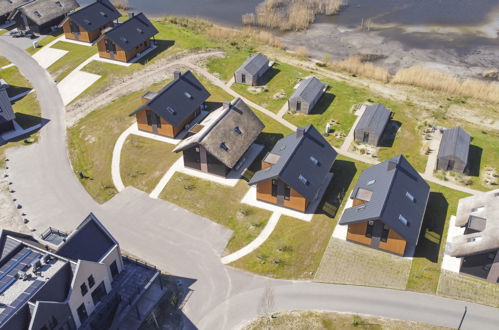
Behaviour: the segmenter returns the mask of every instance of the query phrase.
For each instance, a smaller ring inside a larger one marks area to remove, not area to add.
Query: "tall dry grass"
[[[284,49],[284,44],[281,39],[275,36],[271,33],[267,31],[263,31],[254,28],[246,27],[242,30],[221,26],[214,25],[207,29],[207,34],[213,39],[222,41],[226,42],[230,40],[240,40],[244,38],[250,38],[266,45],[280,49]]]
[[[260,26],[283,31],[296,30],[301,30],[306,28],[314,21],[317,14],[333,15],[338,13],[345,4],[344,0],[265,0],[256,7],[255,13],[250,13],[242,15],[242,21],[244,25]]]
[[[495,82],[488,82],[470,78],[466,79],[461,79],[451,74],[431,69],[416,66],[406,69],[400,69],[395,75],[392,80],[393,83],[405,84],[424,88],[430,90],[439,91],[458,96],[475,98],[476,99],[489,102],[499,103],[499,83]]]
[[[390,76],[389,72],[385,69],[381,67],[377,66],[372,63],[362,60],[361,56],[351,56],[346,59],[341,61],[332,62],[331,65],[340,69],[354,74],[363,76],[377,80],[386,83],[390,81]]]
[[[128,0],[112,0],[112,4],[114,5],[116,9],[123,11],[129,10],[130,9],[129,2]]]

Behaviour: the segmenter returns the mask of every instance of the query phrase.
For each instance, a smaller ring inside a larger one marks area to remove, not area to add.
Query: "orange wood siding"
[[[136,115],[137,125],[139,130],[150,132],[151,132],[152,134],[153,130],[152,126],[148,125],[147,122],[147,118],[146,111],[144,110],[139,112]]]
[[[362,200],[357,199],[353,199],[353,206],[362,205],[360,204],[365,204],[366,202]]]
[[[347,240],[353,241],[366,245],[370,245],[371,243],[371,238],[366,237],[365,235],[367,227],[367,222],[361,222],[363,223],[350,224],[348,227]]]
[[[84,27],[80,26],[80,32],[78,37],[73,33],[71,31],[71,19],[68,19],[63,25],[63,29],[65,36],[67,39],[76,40],[84,42],[92,42],[97,39],[100,35],[101,33],[101,29],[99,29],[92,31],[87,31]],[[111,23],[104,27],[104,28],[111,25],[113,24]]]
[[[407,243],[405,239],[403,238],[397,233],[392,229],[390,229],[389,234],[387,241],[388,242],[380,242],[379,244],[379,248],[399,255],[403,256],[405,251],[406,245]]]
[[[272,166],[272,164],[262,161],[262,169]]]
[[[277,197],[272,196],[272,180],[268,180],[257,184],[257,199],[260,200],[271,203],[276,204],[277,204]]]
[[[175,127],[163,118],[160,118],[161,122],[161,126],[157,130],[157,134],[160,135],[173,138],[177,136],[187,124],[195,118],[199,112],[199,108],[195,113],[188,117],[183,123],[176,127]],[[153,133],[154,132],[152,126],[147,124],[147,116],[146,111],[149,109],[144,109],[136,114],[136,118],[139,131],[140,130]]]
[[[152,41],[148,40],[141,45],[129,51],[125,51],[120,47],[116,44],[116,54],[114,55],[114,59],[120,61],[124,62],[128,62],[134,58],[138,53],[143,51],[150,47]],[[99,54],[100,57],[110,59],[112,58],[110,54],[106,52],[105,42],[106,36],[97,43]]]
[[[308,200],[300,194],[295,190],[291,188],[290,195],[290,200],[284,200],[284,206],[288,208],[294,209],[303,212],[305,212],[308,205]]]

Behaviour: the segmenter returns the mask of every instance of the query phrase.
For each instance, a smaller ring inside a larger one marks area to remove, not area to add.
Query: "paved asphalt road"
[[[424,322],[456,328],[466,304],[468,312],[462,329],[496,329],[499,322],[498,309],[417,293],[374,288],[326,284],[298,281],[273,280],[235,270],[220,263],[220,255],[231,234],[229,230],[164,201],[151,199],[144,193],[129,187],[104,205],[100,205],[91,199],[75,177],[68,158],[66,144],[65,110],[55,84],[49,76],[28,54],[0,40],[0,54],[16,64],[33,85],[37,93],[42,109],[42,116],[49,121],[42,130],[39,143],[33,146],[8,150],[10,179],[13,183],[14,194],[30,222],[30,226],[39,232],[50,226],[70,231],[90,212],[94,212],[117,238],[123,249],[180,278],[192,291],[183,310],[186,316],[186,328],[217,329],[231,329],[258,315],[260,303],[267,287],[273,287],[275,311],[297,309],[316,309],[369,314]]]

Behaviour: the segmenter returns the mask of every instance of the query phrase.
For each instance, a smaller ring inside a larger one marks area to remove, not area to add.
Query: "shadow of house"
[[[467,174],[470,176],[479,177],[480,175],[481,162],[483,150],[481,147],[474,145],[470,145],[469,151],[468,164]]]
[[[324,113],[334,101],[336,97],[336,95],[332,93],[328,92],[325,92],[319,100],[315,106],[310,113],[310,114],[315,115],[319,115]]]
[[[358,170],[354,162],[343,160],[336,160],[332,167],[331,172],[335,174],[325,193],[323,199],[319,205],[316,213],[325,215],[331,218],[335,217],[340,206],[345,197],[348,190],[349,189]]]
[[[164,51],[168,50],[171,47],[175,45],[175,41],[171,40],[155,40],[154,42],[157,47],[149,53],[142,57],[137,61],[134,63],[140,63],[138,64],[144,65],[151,61],[153,59]]]
[[[10,98],[13,98],[21,94],[27,94],[30,90],[31,92],[31,88],[21,86],[17,86],[9,85],[9,86],[7,89],[7,93]],[[15,100],[17,101],[23,98],[22,97],[21,97],[17,99]],[[15,101],[12,102],[14,105]]]
[[[206,102],[204,103],[205,107],[204,110],[210,112],[219,108],[223,105],[223,102]]]
[[[443,193],[431,192],[429,198],[420,234],[418,245],[417,245],[414,257],[425,258],[433,263],[437,263],[442,242],[442,238],[443,234],[449,206],[448,202]]]
[[[274,67],[270,67],[263,75],[263,76],[257,79],[256,84],[258,86],[262,86],[268,84],[281,70],[273,66]]]
[[[29,131],[25,134],[17,136],[8,140],[4,140],[1,136],[0,139],[0,146],[10,142],[19,142],[28,139],[42,129],[50,120],[43,118],[22,113],[16,113],[16,118],[15,120],[23,130]],[[34,127],[39,126],[31,130],[29,129]]]
[[[402,125],[402,123],[398,121],[392,120],[390,120],[387,125],[380,139],[379,146],[380,147],[386,147],[388,148],[393,147],[396,136]]]

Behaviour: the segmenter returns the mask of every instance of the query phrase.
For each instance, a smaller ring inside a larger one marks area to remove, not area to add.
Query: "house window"
[[[78,24],[77,24],[73,21],[71,21],[70,26],[71,32],[74,33],[78,33],[80,32],[80,28]]]
[[[406,226],[408,226],[409,222],[408,221],[404,216],[400,214],[398,219],[400,219],[398,220]]]
[[[247,75],[243,74],[241,76],[241,81],[242,83],[246,83],[246,76]]]
[[[88,289],[85,283],[82,283],[80,287],[82,296],[85,296],[88,291]]]
[[[228,151],[229,150],[226,144],[222,142],[220,145],[220,148],[224,150],[224,151]]]
[[[81,323],[83,323],[86,319],[88,316],[87,311],[83,302],[78,308],[77,311],[77,313]]]
[[[35,16],[40,17],[41,17],[41,15],[39,11],[34,11]]]
[[[107,294],[104,282],[101,282],[97,288],[91,294],[94,305],[97,305],[105,296]]]
[[[90,275],[88,278],[89,289],[90,288],[92,288],[95,284],[95,280],[93,276],[94,275]]]
[[[110,265],[110,269],[111,275],[113,279],[117,276],[119,272],[118,273],[118,269],[116,261],[112,261],[114,262]]]
[[[301,102],[299,101],[297,101],[296,106],[296,111],[299,111],[297,112],[301,111]]]
[[[289,185],[285,185],[284,195],[284,199],[286,200],[290,200],[290,195],[291,189]]]
[[[110,40],[109,39],[105,39],[105,42],[106,52],[111,53],[116,53],[116,47],[114,43]]]
[[[406,196],[410,201],[414,202],[415,200],[414,196],[409,192],[406,192]]]
[[[190,93],[186,92],[184,92],[184,94],[187,98],[192,99],[192,95]]]
[[[242,133],[239,127],[238,126],[234,128],[234,132],[240,135],[242,134]]]
[[[389,234],[390,228],[385,224],[384,223],[383,230],[381,237],[381,242],[387,242],[387,241]]]
[[[308,181],[304,176],[300,174],[298,178],[300,181],[301,182],[306,185],[308,184]]]
[[[369,238],[372,238],[372,234],[374,225],[374,221],[369,221],[367,225],[366,230],[365,236]]]
[[[367,186],[373,185],[376,181],[377,180],[370,180],[367,184]]]
[[[277,192],[278,182],[276,179],[273,179],[272,182],[272,189],[271,193],[273,197],[276,197],[277,196]]]

